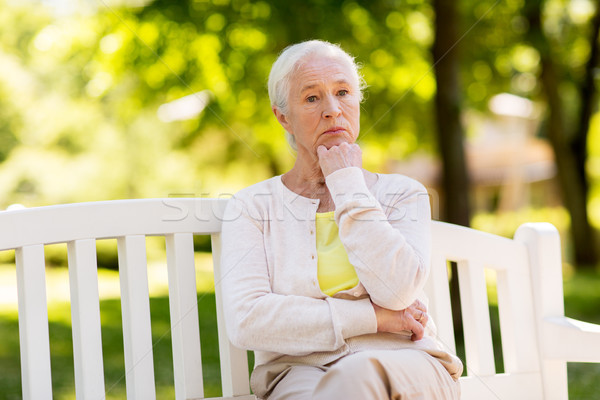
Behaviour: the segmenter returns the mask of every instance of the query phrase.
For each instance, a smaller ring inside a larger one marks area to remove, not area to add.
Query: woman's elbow
[[[399,291],[395,291],[393,295],[387,296],[383,296],[371,295],[371,301],[375,304],[385,309],[397,311],[405,309],[409,307],[415,300],[417,296],[410,293],[399,293]]]
[[[230,342],[234,346],[238,348],[247,350],[251,348],[249,341],[249,337],[242,332],[237,330],[228,330],[227,334]]]
[[[242,317],[238,318],[229,319],[226,324],[228,340],[236,347],[249,350],[253,349],[255,347],[254,338],[256,338],[256,324],[249,324],[247,318]]]

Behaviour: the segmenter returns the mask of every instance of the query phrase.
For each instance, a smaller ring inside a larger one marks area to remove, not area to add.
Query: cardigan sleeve
[[[335,216],[339,229],[340,238],[348,254],[349,260],[356,270],[359,279],[375,304],[388,309],[397,310],[406,308],[412,304],[423,289],[429,273],[431,240],[430,235],[430,212],[429,199],[426,189],[419,183],[409,178],[399,176],[389,181],[393,184],[379,190],[376,198],[369,190],[365,182],[362,170],[356,166],[335,171],[325,179],[334,200],[336,209]]]
[[[349,300],[330,298],[317,298],[295,295],[284,295],[273,293],[271,288],[264,243],[263,223],[254,215],[256,210],[249,211],[249,206],[241,200],[235,198],[229,201],[225,214],[222,231],[221,279],[224,313],[228,335],[233,344],[244,349],[274,352],[292,355],[301,355],[322,351],[333,351],[343,346],[347,338],[377,331],[376,318],[369,299]]]

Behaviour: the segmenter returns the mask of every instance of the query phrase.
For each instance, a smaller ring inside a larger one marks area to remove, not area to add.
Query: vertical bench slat
[[[71,241],[67,244],[70,287],[73,343],[76,397],[81,399],[97,397],[105,392],[102,349],[101,328],[99,301],[98,279],[95,240],[91,239]]]
[[[535,371],[539,369],[539,357],[536,338],[535,316],[533,308],[533,302],[530,289],[531,283],[527,265],[514,263],[510,269],[498,272],[497,277],[498,303],[505,373],[510,373]]]
[[[154,374],[149,299],[145,236],[141,235],[118,237],[118,251],[124,342],[127,396],[128,400],[151,400],[156,398]]]
[[[221,238],[220,234],[213,234],[211,237],[214,269],[215,289],[215,294],[217,309],[217,318],[219,345],[221,369],[223,396],[237,396],[250,394],[247,352],[232,345],[227,336],[222,303],[222,295],[220,259],[221,251]]]
[[[22,384],[23,398],[27,400],[32,399],[52,399],[52,391],[48,318],[45,279],[45,262],[43,245],[33,245],[16,249],[15,256],[17,275],[18,305],[19,326]]]
[[[193,235],[189,233],[166,235],[166,242],[169,288],[169,299],[173,353],[175,390],[176,398],[180,400],[204,397],[198,312],[193,240]]]
[[[564,316],[564,303],[562,273],[562,262],[560,236],[555,227],[549,224],[538,224],[523,224],[515,233],[515,241],[526,244],[531,276],[531,290],[534,300],[535,319],[539,322],[550,316]],[[545,324],[537,325],[537,344],[541,359],[544,395],[546,399],[568,399],[567,364],[565,360],[551,359],[545,349],[554,347],[560,344],[547,341]]]
[[[425,289],[430,302],[428,309],[428,313],[430,313],[437,329],[437,337],[445,350],[453,354],[456,354],[455,338],[453,328],[452,315],[448,277],[447,270],[447,259],[442,255],[434,253],[432,259],[431,266],[432,270]]]
[[[495,370],[491,329],[486,284],[483,265],[472,260],[466,261],[461,259],[458,263],[459,282],[463,324],[466,356],[468,369],[467,374],[471,376],[480,376],[495,375]]]

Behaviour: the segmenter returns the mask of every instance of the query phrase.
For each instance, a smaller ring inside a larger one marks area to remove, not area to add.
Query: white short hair
[[[288,100],[290,88],[290,80],[292,75],[302,64],[302,62],[307,56],[316,54],[322,56],[337,58],[345,62],[350,66],[357,83],[359,91],[360,100],[362,100],[363,90],[366,85],[359,71],[359,67],[354,58],[342,49],[339,45],[319,40],[311,40],[292,45],[285,48],[274,63],[269,74],[268,85],[268,90],[271,106],[276,106],[282,114],[286,115],[288,112]],[[293,149],[297,150],[294,137],[290,133],[286,131],[286,138]]]

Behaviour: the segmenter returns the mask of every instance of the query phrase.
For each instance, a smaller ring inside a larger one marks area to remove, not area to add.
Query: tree
[[[570,118],[560,89],[561,83],[564,79],[560,63],[553,50],[554,45],[545,32],[542,21],[544,1],[540,0],[526,1],[523,12],[529,23],[526,39],[539,51],[541,68],[540,77],[548,107],[546,126],[546,132],[554,150],[558,173],[558,178],[565,206],[568,210],[571,217],[571,232],[576,262],[579,267],[594,267],[598,261],[594,231],[589,221],[587,208],[588,196],[588,183],[585,168],[587,157],[587,137],[595,96],[594,71],[598,63],[598,35],[600,27],[600,17],[598,7],[593,18],[589,42],[590,50],[583,77],[579,85],[578,96],[580,110],[578,119]]]
[[[436,77],[435,114],[437,125],[437,131],[438,148],[442,162],[442,183],[444,203],[444,219],[449,222],[466,226],[470,225],[469,190],[469,182],[464,153],[464,134],[460,118],[461,112],[461,88],[459,76],[459,55],[457,46],[459,39],[457,32],[458,15],[456,2],[451,0],[434,0],[435,17],[435,39],[432,51]]]
[[[365,167],[385,172],[387,159],[402,158],[418,149],[434,147],[433,125],[430,110],[436,84],[430,73],[429,46],[432,40],[431,8],[426,1],[326,2],[319,0],[209,2],[156,0],[143,7],[98,7],[94,13],[53,14],[46,5],[0,1],[0,63],[4,72],[0,79],[0,105],[7,104],[0,112],[0,189],[4,194],[0,209],[16,201],[31,206],[56,203],[130,197],[163,196],[174,193],[226,192],[285,171],[294,161],[268,103],[266,80],[271,64],[282,49],[293,42],[316,38],[338,43],[358,58],[369,86],[361,115],[361,144],[365,150]],[[163,104],[207,89],[214,95],[203,112],[188,120],[165,123],[157,119],[157,109]]]
[[[452,0],[434,0],[435,18],[435,40],[432,50],[435,69],[437,89],[435,98],[438,146],[442,161],[442,181],[445,221],[466,226],[470,225],[469,190],[469,183],[464,152],[464,134],[460,119],[461,111],[461,88],[459,80],[459,55],[457,49],[459,38],[457,33],[458,15],[456,2]],[[452,263],[451,298],[454,327],[456,332],[462,332],[458,278],[458,269],[456,263]]]

